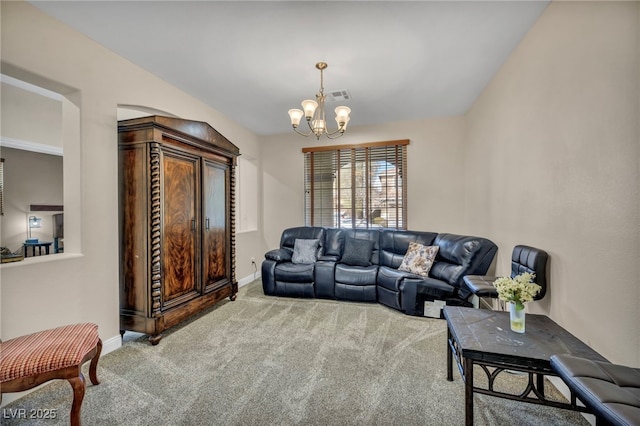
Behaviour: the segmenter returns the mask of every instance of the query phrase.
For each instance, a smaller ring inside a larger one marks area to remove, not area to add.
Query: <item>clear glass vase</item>
[[[525,333],[525,308],[523,304],[517,304],[509,301],[510,323],[510,327],[512,331],[519,333]]]

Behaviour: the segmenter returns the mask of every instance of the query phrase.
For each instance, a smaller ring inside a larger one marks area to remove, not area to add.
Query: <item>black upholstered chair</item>
[[[596,425],[610,425],[623,426],[640,425],[640,369],[611,363],[591,360],[568,355],[557,354],[550,357],[551,367],[557,373],[572,392],[596,417]]]
[[[511,277],[514,277],[522,273],[527,272],[535,274],[534,282],[541,286],[541,290],[534,299],[539,300],[545,296],[548,284],[546,271],[547,267],[548,255],[544,250],[524,245],[516,245],[513,250],[511,264]],[[498,278],[495,276],[468,275],[464,277],[464,284],[474,297],[473,304],[477,307],[479,298],[497,298],[498,294],[492,283]]]

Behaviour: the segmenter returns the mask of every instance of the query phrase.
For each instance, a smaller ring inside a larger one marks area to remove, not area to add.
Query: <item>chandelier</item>
[[[351,111],[349,107],[343,106],[335,107],[336,120],[338,127],[332,131],[328,131],[325,115],[325,99],[323,83],[323,70],[327,68],[328,64],[324,62],[320,62],[315,65],[320,72],[320,89],[316,96],[316,101],[312,100],[305,100],[301,102],[303,110],[297,109],[292,109],[288,111],[294,131],[304,136],[309,136],[313,133],[318,140],[324,134],[330,139],[334,139],[343,135],[350,119],[349,115]],[[305,133],[298,130],[298,127],[303,116],[304,116],[309,127],[309,132]]]

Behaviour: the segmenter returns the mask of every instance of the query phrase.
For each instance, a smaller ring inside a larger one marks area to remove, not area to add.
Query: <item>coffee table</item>
[[[572,392],[570,403],[545,398],[544,385],[544,375],[556,375],[550,365],[550,357],[555,354],[569,354],[599,361],[607,360],[545,315],[526,314],[526,331],[523,335],[510,330],[508,312],[460,307],[446,306],[443,311],[448,326],[447,347],[447,380],[453,381],[453,359],[455,359],[465,386],[465,425],[473,425],[473,394],[477,393],[526,402],[585,412],[589,412],[585,407],[577,405],[575,396]],[[528,385],[521,394],[512,394],[494,389],[495,378],[504,371],[522,372],[528,375]],[[487,388],[482,388],[474,385],[473,375],[474,365],[479,365],[487,377]]]

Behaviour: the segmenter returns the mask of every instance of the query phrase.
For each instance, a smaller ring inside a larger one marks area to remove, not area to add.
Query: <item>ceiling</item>
[[[547,6],[549,1],[408,1],[341,1],[228,1],[30,1],[37,7],[120,55],[197,98],[260,135],[291,132],[287,110],[299,107],[302,99],[313,99],[320,86],[320,74],[314,64],[324,60],[329,66],[324,72],[325,93],[341,90],[349,90],[351,100],[340,103],[327,102],[327,119],[333,123],[333,107],[343,104],[352,108],[350,126],[464,114]]]

